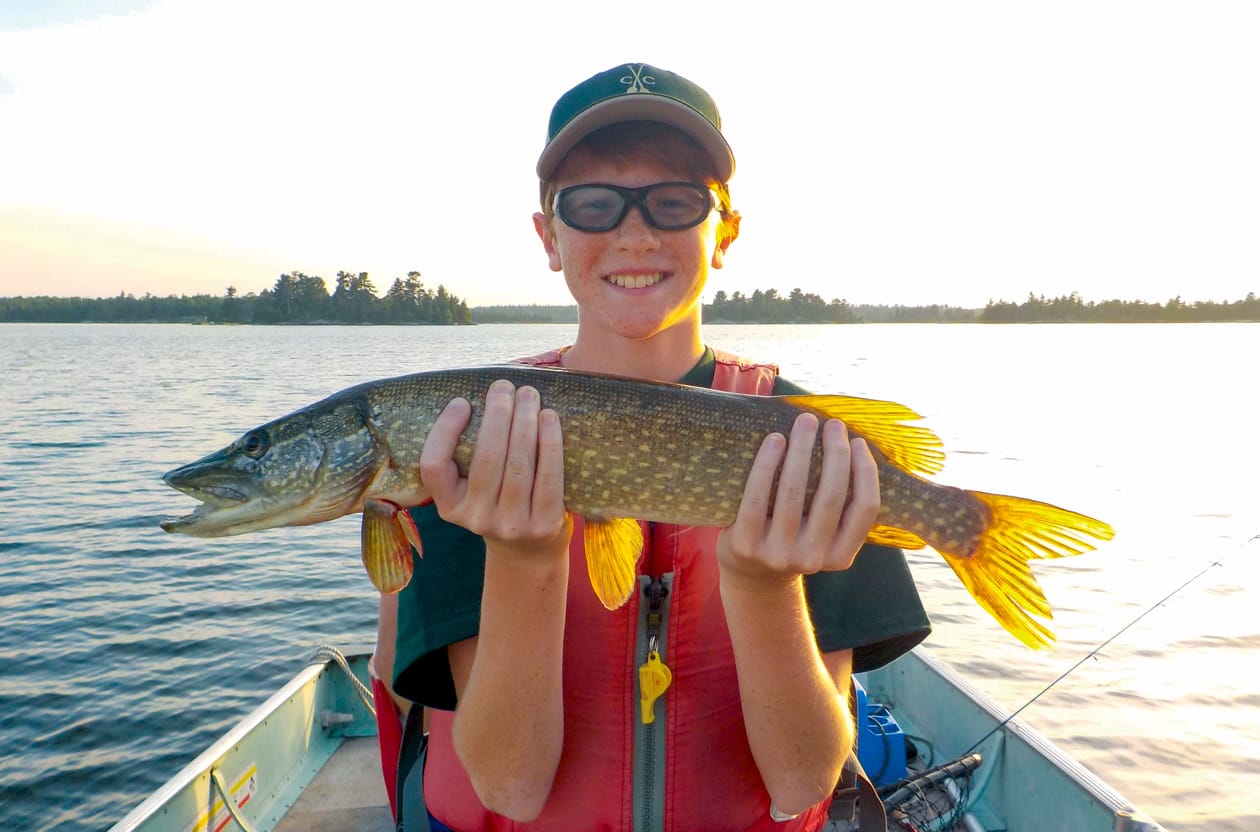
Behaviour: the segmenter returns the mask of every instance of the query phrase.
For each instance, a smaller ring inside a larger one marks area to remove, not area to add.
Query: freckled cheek
[[[571,246],[561,252],[561,262],[565,276],[570,283],[592,280],[597,280],[600,276],[597,267],[598,260],[595,252],[591,251],[589,247]]]

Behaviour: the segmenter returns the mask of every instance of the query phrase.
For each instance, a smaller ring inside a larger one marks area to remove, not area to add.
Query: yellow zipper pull
[[[665,693],[672,681],[672,672],[661,660],[658,651],[650,650],[646,662],[638,668],[641,693],[641,718],[643,724],[652,724],[655,718],[654,707],[656,700]]]

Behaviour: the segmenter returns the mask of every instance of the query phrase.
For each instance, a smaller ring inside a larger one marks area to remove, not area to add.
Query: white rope
[[[352,683],[356,692],[374,718],[376,714],[372,693],[352,671],[347,660],[340,650],[334,646],[325,644],[320,644],[308,659],[307,665],[334,662],[343,670]]]
[[[228,813],[244,832],[255,832],[254,827],[240,814],[239,809],[218,768],[214,767],[210,772],[210,779],[218,791]]]

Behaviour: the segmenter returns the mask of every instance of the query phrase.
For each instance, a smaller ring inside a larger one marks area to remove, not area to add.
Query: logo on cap
[[[639,93],[648,93],[653,92],[646,87],[656,85],[656,77],[644,74],[647,67],[644,63],[637,65],[626,65],[631,75],[623,75],[619,80],[620,84],[627,85],[626,94]]]

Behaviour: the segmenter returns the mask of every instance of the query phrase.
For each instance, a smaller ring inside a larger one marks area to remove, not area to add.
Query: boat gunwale
[[[168,804],[170,800],[200,777],[208,773],[228,752],[265,721],[286,701],[314,682],[328,669],[329,658],[305,666],[272,695],[231,727],[211,745],[160,786],[141,803],[108,830],[108,832],[130,832]]]
[[[980,751],[996,736],[1009,737],[1028,746],[1033,753],[1044,759],[1084,792],[1112,813],[1117,822],[1114,830],[1126,832],[1164,832],[1164,827],[1139,810],[1117,790],[1035,728],[972,684],[949,664],[920,645],[898,660],[918,661],[947,685],[953,687],[995,722],[995,731],[976,744],[971,750]],[[881,675],[891,676],[896,673],[895,663],[868,674],[877,678]]]

